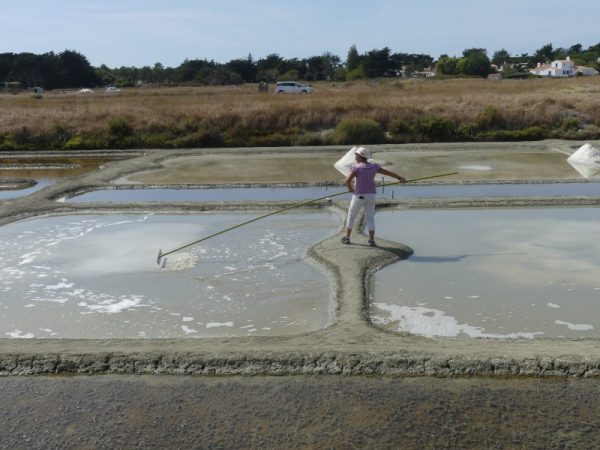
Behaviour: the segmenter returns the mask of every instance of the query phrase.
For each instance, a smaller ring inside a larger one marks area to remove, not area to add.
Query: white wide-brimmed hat
[[[355,154],[357,154],[366,159],[369,159],[370,157],[370,153],[367,149],[363,147],[360,147],[356,149]]]

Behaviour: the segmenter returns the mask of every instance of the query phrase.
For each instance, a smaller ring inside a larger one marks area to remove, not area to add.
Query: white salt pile
[[[185,252],[181,252],[167,256],[168,259],[164,269],[162,270],[169,271],[180,271],[190,269],[197,265],[198,260],[198,256],[190,253]]]
[[[600,174],[600,151],[588,143],[587,143],[582,146],[567,159],[567,162],[585,178],[591,177]]]

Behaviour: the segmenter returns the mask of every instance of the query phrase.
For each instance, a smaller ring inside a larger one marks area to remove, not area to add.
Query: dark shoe
[[[347,237],[343,237],[341,240],[342,243],[345,244],[349,244],[351,243],[349,238]]]
[[[376,247],[376,242],[373,240],[369,240],[368,243],[369,246],[372,247]]]

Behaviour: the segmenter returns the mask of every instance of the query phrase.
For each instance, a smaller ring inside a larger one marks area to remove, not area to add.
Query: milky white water
[[[323,328],[331,320],[330,282],[322,271],[303,260],[305,248],[336,233],[341,224],[338,216],[330,212],[309,213],[293,212],[270,217],[227,233],[168,256],[167,267],[163,270],[155,263],[159,248],[166,251],[260,215],[231,213],[188,215],[78,215],[37,218],[0,227],[0,337],[25,338],[128,338],[139,337],[158,338],[294,334]]]
[[[521,209],[421,211],[385,211],[377,214],[377,235],[404,243],[414,249],[414,255],[407,260],[387,267],[376,273],[370,287],[371,319],[376,325],[395,331],[403,331],[427,336],[517,338],[557,337],[600,338],[600,208],[562,208],[558,209]]]

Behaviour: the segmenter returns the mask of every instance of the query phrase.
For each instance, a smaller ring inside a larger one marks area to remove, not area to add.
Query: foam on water
[[[493,338],[512,339],[519,338],[532,339],[536,336],[544,335],[544,332],[516,332],[507,334],[489,333],[485,333],[484,328],[472,326],[467,324],[459,324],[455,318],[447,315],[443,311],[429,308],[419,307],[407,307],[382,303],[374,303],[373,306],[390,314],[385,318],[376,315],[373,319],[373,323],[385,326],[397,322],[398,324],[394,331],[402,331],[414,334],[430,337],[457,337],[463,334],[472,338]]]
[[[20,330],[15,330],[12,332],[8,332],[4,334],[12,338],[31,339],[36,337],[33,333],[25,333]]]
[[[301,260],[305,248],[335,233],[339,224],[339,217],[332,213],[298,213],[292,217],[276,217],[258,226],[220,236],[208,245],[197,245],[171,255],[165,270],[155,263],[158,248],[169,249],[245,220],[254,215],[234,213],[190,216],[131,215],[103,216],[58,216],[24,221],[0,227],[0,289],[4,311],[0,318],[0,334],[16,338],[38,336],[39,330],[52,328],[53,337],[131,337],[224,336],[222,330],[231,329],[227,335],[247,334],[245,318],[254,316],[256,328],[265,334],[295,333],[320,328],[329,321],[330,295],[327,277]],[[316,294],[310,298],[300,295],[304,287]],[[288,313],[290,319],[281,322],[282,311]]]
[[[570,330],[583,331],[587,331],[592,330],[594,329],[593,325],[587,324],[576,324],[560,320],[556,320],[555,323],[559,325],[563,325],[567,326]]]

